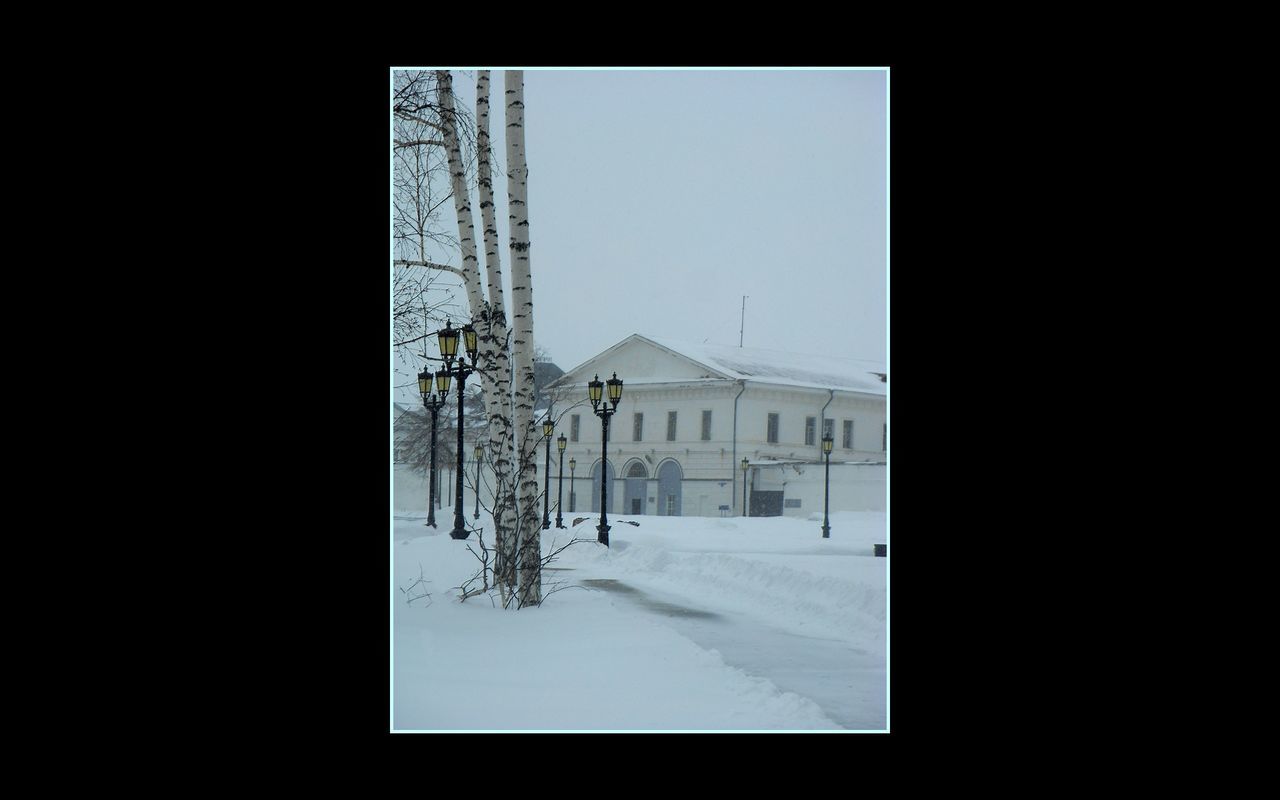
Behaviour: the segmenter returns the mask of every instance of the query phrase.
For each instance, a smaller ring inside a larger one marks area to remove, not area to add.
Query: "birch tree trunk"
[[[480,345],[483,369],[490,376],[494,391],[490,392],[486,383],[486,409],[489,421],[489,451],[494,473],[495,583],[501,590],[504,606],[512,600],[516,589],[515,555],[518,536],[515,486],[513,482],[514,429],[512,423],[510,346],[500,260],[500,238],[497,231],[490,160],[490,72],[482,69],[478,74],[476,107],[479,192],[489,301]]]
[[[480,282],[480,277],[474,232],[474,224],[465,177],[465,168],[461,153],[456,122],[455,105],[450,72],[436,71],[440,104],[443,110],[442,117],[451,183],[459,234],[459,240],[463,258],[461,268],[472,318],[477,319],[483,314],[484,298]]]
[[[535,434],[533,412],[535,398],[534,353],[529,226],[527,206],[527,166],[525,156],[523,86],[523,71],[509,69],[505,74],[506,112],[506,141],[514,323],[513,350],[515,365],[513,400],[516,433],[518,437],[519,535],[517,556],[519,573],[519,607],[541,604],[541,550],[540,543],[541,521],[538,508],[538,483],[534,468],[540,431]]]
[[[459,140],[451,74],[447,71],[437,71],[440,104],[443,111],[445,142],[462,255],[462,273],[467,292],[472,321],[478,332],[488,328],[488,310],[481,287],[479,266],[474,231],[474,217],[472,213]],[[482,391],[486,401],[486,414],[490,400],[498,396],[499,390],[494,381],[493,373],[487,370],[479,373]],[[485,346],[478,342],[478,348]],[[479,492],[478,481],[475,490]]]

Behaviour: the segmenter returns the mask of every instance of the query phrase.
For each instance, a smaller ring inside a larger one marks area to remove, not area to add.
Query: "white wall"
[[[766,456],[817,459],[821,457],[822,418],[833,419],[834,446],[832,460],[883,460],[883,425],[886,419],[884,398],[872,397],[837,391],[833,399],[826,390],[780,389],[757,387],[749,384],[739,404],[738,450],[746,448],[748,457]],[[777,413],[779,417],[778,443],[772,444],[766,440],[768,413]],[[846,419],[854,422],[854,449],[843,449],[843,423]],[[806,417],[815,417],[814,445],[805,445]]]
[[[758,486],[765,489],[782,490],[784,499],[783,516],[803,518],[823,511],[824,481],[824,466],[820,464],[800,464],[801,475],[791,465],[781,468],[763,467],[751,469],[752,480],[748,495]],[[833,463],[831,467],[830,511],[886,510],[887,502],[886,466],[881,465],[854,465]],[[683,516],[718,517],[720,504],[731,506],[730,516],[741,515],[742,483],[739,475],[735,497],[730,496],[732,484],[725,480],[685,480],[682,484],[681,512]],[[577,475],[577,508],[572,516],[592,516],[592,481]],[[625,480],[617,479],[609,488],[610,515],[622,516],[622,501],[625,494]],[[659,481],[652,479],[646,482],[645,515],[654,515],[663,499],[658,495]],[[564,515],[569,516],[569,477],[566,473],[564,496]],[[556,484],[553,476],[551,489],[552,517],[555,513]],[[786,507],[785,501],[799,499],[800,507]]]
[[[729,505],[731,516],[742,513],[742,472],[738,464],[744,456],[753,461],[769,457],[821,461],[821,409],[829,402],[825,415],[834,421],[835,446],[832,453],[831,510],[884,510],[886,502],[884,467],[842,466],[841,461],[885,460],[881,449],[885,399],[838,391],[833,399],[828,391],[747,384],[738,403],[737,448],[734,452],[734,398],[741,388],[736,382],[712,381],[679,384],[631,382],[624,384],[623,398],[610,424],[609,457],[619,477],[609,489],[610,513],[621,513],[625,471],[633,460],[640,459],[648,474],[645,514],[656,514],[662,499],[658,495],[657,468],[666,458],[676,459],[683,472],[681,511],[684,516],[719,516],[719,505]],[[580,440],[568,442],[564,458],[577,460],[577,515],[591,514],[591,468],[600,459],[601,423],[585,399],[585,391],[572,390],[562,393],[556,403],[557,433],[571,434],[570,414],[580,416]],[[800,499],[800,508],[783,508],[784,515],[802,517],[822,508],[821,464],[802,465],[803,476],[788,468],[784,499]],[[766,441],[767,413],[779,413],[779,440],[775,445]],[[842,424],[844,419],[854,419],[854,450],[843,449]],[[712,410],[711,441],[700,440],[702,410]],[[804,445],[805,417],[816,417],[815,444]],[[676,440],[666,441],[667,412],[677,412]],[[634,413],[644,413],[642,440],[633,441]],[[626,368],[639,366],[609,359],[610,375],[616,362],[620,378]],[[634,359],[653,355],[647,347],[630,354]],[[670,369],[664,364],[654,364],[649,370]],[[553,463],[552,503],[555,498]],[[566,487],[565,508],[568,514],[568,491]]]
[[[822,514],[825,488],[823,464],[801,464],[782,467],[752,467],[753,480],[749,491],[759,486],[764,489],[784,491],[783,516],[806,517],[815,512]],[[830,469],[830,511],[886,510],[887,500],[886,466],[881,465],[859,465],[838,463],[833,460]],[[786,500],[800,500],[800,507],[786,507]]]

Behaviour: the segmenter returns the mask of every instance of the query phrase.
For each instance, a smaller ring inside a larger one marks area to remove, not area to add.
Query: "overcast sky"
[[[535,339],[565,371],[634,333],[729,345],[738,345],[743,295],[747,295],[743,345],[887,362],[887,72],[883,70],[525,70],[525,114]],[[511,300],[502,113],[503,71],[492,71],[495,190],[509,305]],[[475,70],[454,70],[454,86],[461,103],[474,112]],[[458,266],[459,254],[439,252],[437,257]],[[472,193],[478,236],[481,229],[478,201]]]

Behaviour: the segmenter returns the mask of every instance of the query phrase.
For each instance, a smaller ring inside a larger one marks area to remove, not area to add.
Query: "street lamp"
[[[451,323],[447,319],[445,328],[437,333],[441,355],[445,362],[445,391],[447,391],[450,377],[458,378],[458,414],[456,491],[454,527],[450,534],[451,538],[460,540],[468,537],[470,532],[465,525],[463,505],[464,440],[463,436],[465,380],[475,370],[473,366],[468,366],[465,359],[457,356],[459,332],[451,327]],[[477,333],[469,323],[461,328],[465,349],[474,366],[477,356]],[[437,381],[441,373],[437,373]]]
[[[550,528],[549,509],[549,466],[551,437],[554,432],[554,423],[551,419],[548,412],[548,417],[544,420],[543,427],[544,436],[546,440],[546,458],[544,470],[544,517],[542,526],[544,530]]]
[[[747,478],[749,466],[748,460],[745,456],[741,462],[741,468],[743,471],[744,478],[743,501],[743,516],[749,516],[747,506]]]
[[[484,452],[483,446],[478,441],[474,450],[474,454],[477,466],[477,471],[475,485],[475,492],[476,498],[474,519],[479,519],[480,480],[480,473],[482,460]]]
[[[598,542],[609,547],[609,534],[610,527],[607,523],[607,467],[609,418],[617,411],[622,391],[623,381],[618,379],[615,372],[612,378],[602,383],[596,375],[594,380],[588,383],[589,397],[592,404],[594,413],[602,419],[601,505],[601,515],[598,527]],[[602,404],[602,392],[606,382],[608,386],[608,403]],[[611,402],[612,408],[608,407]]]
[[[576,465],[576,459],[572,458],[569,461],[571,473],[570,504],[570,509],[571,513],[576,511],[576,499],[574,473]]]
[[[564,463],[563,454],[567,445],[567,440],[563,433],[557,439],[558,458],[559,466],[558,491],[557,508],[556,527],[560,529],[564,528],[562,521],[563,472]]]
[[[429,500],[427,526],[436,527],[434,516],[436,485],[436,438],[438,413],[445,403],[444,394],[447,389],[447,383],[438,398],[432,391],[432,381],[435,374],[430,371],[418,372],[418,383],[424,406],[430,411],[432,423],[431,434],[429,493]]]
[[[833,445],[833,438],[831,434],[827,433],[822,438],[822,449],[825,456],[826,464],[825,468],[826,474],[825,478],[824,511],[823,538],[830,538],[829,513],[829,479],[830,455]]]

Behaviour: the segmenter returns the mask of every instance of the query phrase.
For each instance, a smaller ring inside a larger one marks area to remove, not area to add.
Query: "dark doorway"
[[[772,491],[754,490],[749,495],[749,516],[781,516],[783,507],[783,491]]]

